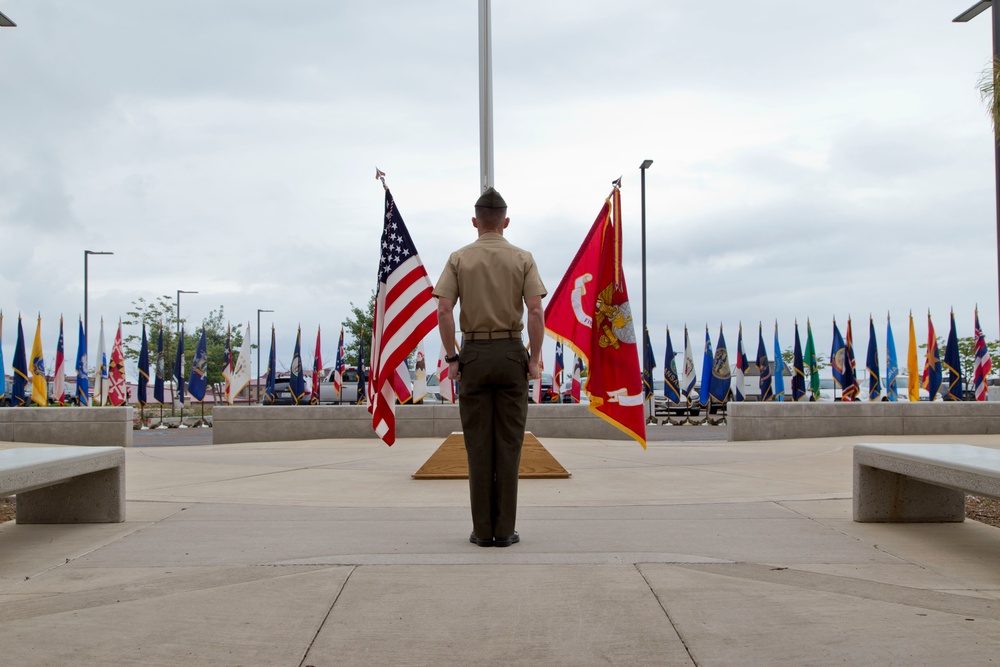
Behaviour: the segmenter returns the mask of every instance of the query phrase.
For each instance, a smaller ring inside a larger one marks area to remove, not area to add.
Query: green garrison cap
[[[480,197],[475,204],[475,208],[494,209],[506,209],[507,205],[499,192],[492,187],[489,187]]]

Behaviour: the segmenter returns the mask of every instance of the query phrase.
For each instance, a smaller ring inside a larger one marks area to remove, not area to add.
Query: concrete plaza
[[[582,665],[985,664],[1000,656],[1000,530],[972,521],[955,524],[856,524],[851,519],[851,447],[856,442],[959,442],[1000,448],[996,436],[863,437],[745,442],[651,442],[646,452],[633,442],[542,438],[543,445],[573,474],[572,479],[521,481],[520,544],[502,550],[471,545],[466,482],[411,480],[442,439],[401,439],[392,449],[368,438],[127,449],[127,522],[120,524],[60,525],[0,525],[0,633],[4,665]]]

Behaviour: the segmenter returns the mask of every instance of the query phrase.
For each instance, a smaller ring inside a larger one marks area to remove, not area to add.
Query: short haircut
[[[487,229],[494,230],[501,228],[506,218],[507,208],[492,208],[476,207],[475,211],[477,223],[480,226]]]

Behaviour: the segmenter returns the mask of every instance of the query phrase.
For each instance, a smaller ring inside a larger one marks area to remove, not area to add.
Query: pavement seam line
[[[635,563],[633,566],[639,574],[656,600],[679,640],[682,644],[690,660],[691,664],[697,667],[698,663],[693,654],[687,642],[672,619],[665,605],[651,585],[645,574],[640,567],[641,563]]]
[[[299,663],[299,667],[304,667],[307,658],[314,644],[329,618],[337,602],[344,591],[350,579],[359,566],[353,566],[344,581],[336,595],[323,619],[319,624],[316,631],[306,648]]]

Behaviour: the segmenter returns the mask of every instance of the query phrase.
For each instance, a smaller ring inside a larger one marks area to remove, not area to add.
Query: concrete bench
[[[49,448],[30,447],[0,450],[0,497],[16,495],[16,523],[111,523],[125,521],[125,456],[123,447],[62,446]]]
[[[965,494],[972,494],[1000,498],[1000,450],[957,444],[859,444],[854,447],[853,516],[855,522],[962,522],[965,518]]]

